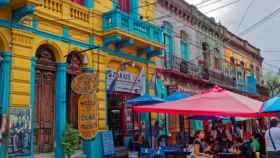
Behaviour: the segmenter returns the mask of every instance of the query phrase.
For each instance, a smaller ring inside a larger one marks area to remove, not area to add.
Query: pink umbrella
[[[193,116],[217,116],[240,117],[250,117],[273,116],[276,114],[272,113],[261,113],[261,109],[263,102],[243,96],[221,88],[217,86],[204,93],[196,95],[192,97],[171,102],[162,103],[150,105],[140,106],[134,106],[134,110],[138,112],[156,112],[173,114],[177,114]]]

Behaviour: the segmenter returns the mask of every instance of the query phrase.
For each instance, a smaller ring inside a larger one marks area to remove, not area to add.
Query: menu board
[[[104,131],[103,133],[102,131],[102,136],[103,152],[104,156],[114,155],[113,154],[115,153],[115,149],[113,140],[113,136],[112,131]]]

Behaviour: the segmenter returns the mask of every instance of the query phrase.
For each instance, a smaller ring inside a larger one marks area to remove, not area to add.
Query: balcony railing
[[[173,56],[171,58],[167,58],[166,62],[167,69],[170,69],[192,77],[195,77],[202,80],[208,80],[210,83],[227,87],[237,89],[243,92],[254,93],[255,93],[253,80],[249,82],[250,85],[247,84],[246,80],[237,80],[233,77],[227,74],[220,70],[212,70],[207,68],[202,65],[198,65],[187,61],[179,57]]]
[[[172,56],[170,60],[169,58],[170,63],[168,67],[168,69],[171,69],[182,73],[186,75],[188,75],[199,78],[202,78],[203,76],[202,68],[199,66],[193,63],[187,61],[181,58],[176,56]]]
[[[114,29],[118,29],[135,35],[144,38],[153,42],[162,43],[162,34],[163,32],[161,28],[154,25],[150,23],[131,16],[128,14],[118,10],[113,10],[103,14],[103,30],[104,32],[109,31]]]
[[[40,3],[41,3],[40,7],[36,7],[36,15],[44,17],[52,18],[57,19],[71,19],[66,21],[69,22],[67,23],[77,26],[82,26],[87,29],[90,25],[91,19],[90,21],[91,15],[91,11],[87,8],[86,7],[73,2],[69,0],[41,0]],[[61,22],[65,22],[62,20],[58,21]]]

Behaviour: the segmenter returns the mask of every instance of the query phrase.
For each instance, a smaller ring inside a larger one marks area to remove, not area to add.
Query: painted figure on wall
[[[10,125],[9,138],[9,144],[8,148],[9,152],[10,155],[19,156],[27,155],[31,153],[31,138],[32,134],[31,125],[31,114],[29,109],[23,108],[11,108],[9,114],[10,118],[10,122],[9,127]]]

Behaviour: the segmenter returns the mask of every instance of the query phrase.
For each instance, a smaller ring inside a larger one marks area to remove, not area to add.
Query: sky
[[[184,0],[189,3],[194,5],[208,16],[210,17],[214,17],[217,22],[221,22],[225,26],[231,31],[255,46],[256,47],[261,49],[261,54],[264,58],[263,66],[264,70],[276,72],[280,69],[280,11],[272,17],[267,20],[253,29],[252,29],[244,34],[239,34],[251,26],[270,14],[277,9],[280,8],[280,0]],[[197,5],[204,1],[207,1],[203,4]],[[232,4],[225,7],[221,7],[231,3]],[[244,17],[244,20],[241,19]]]

